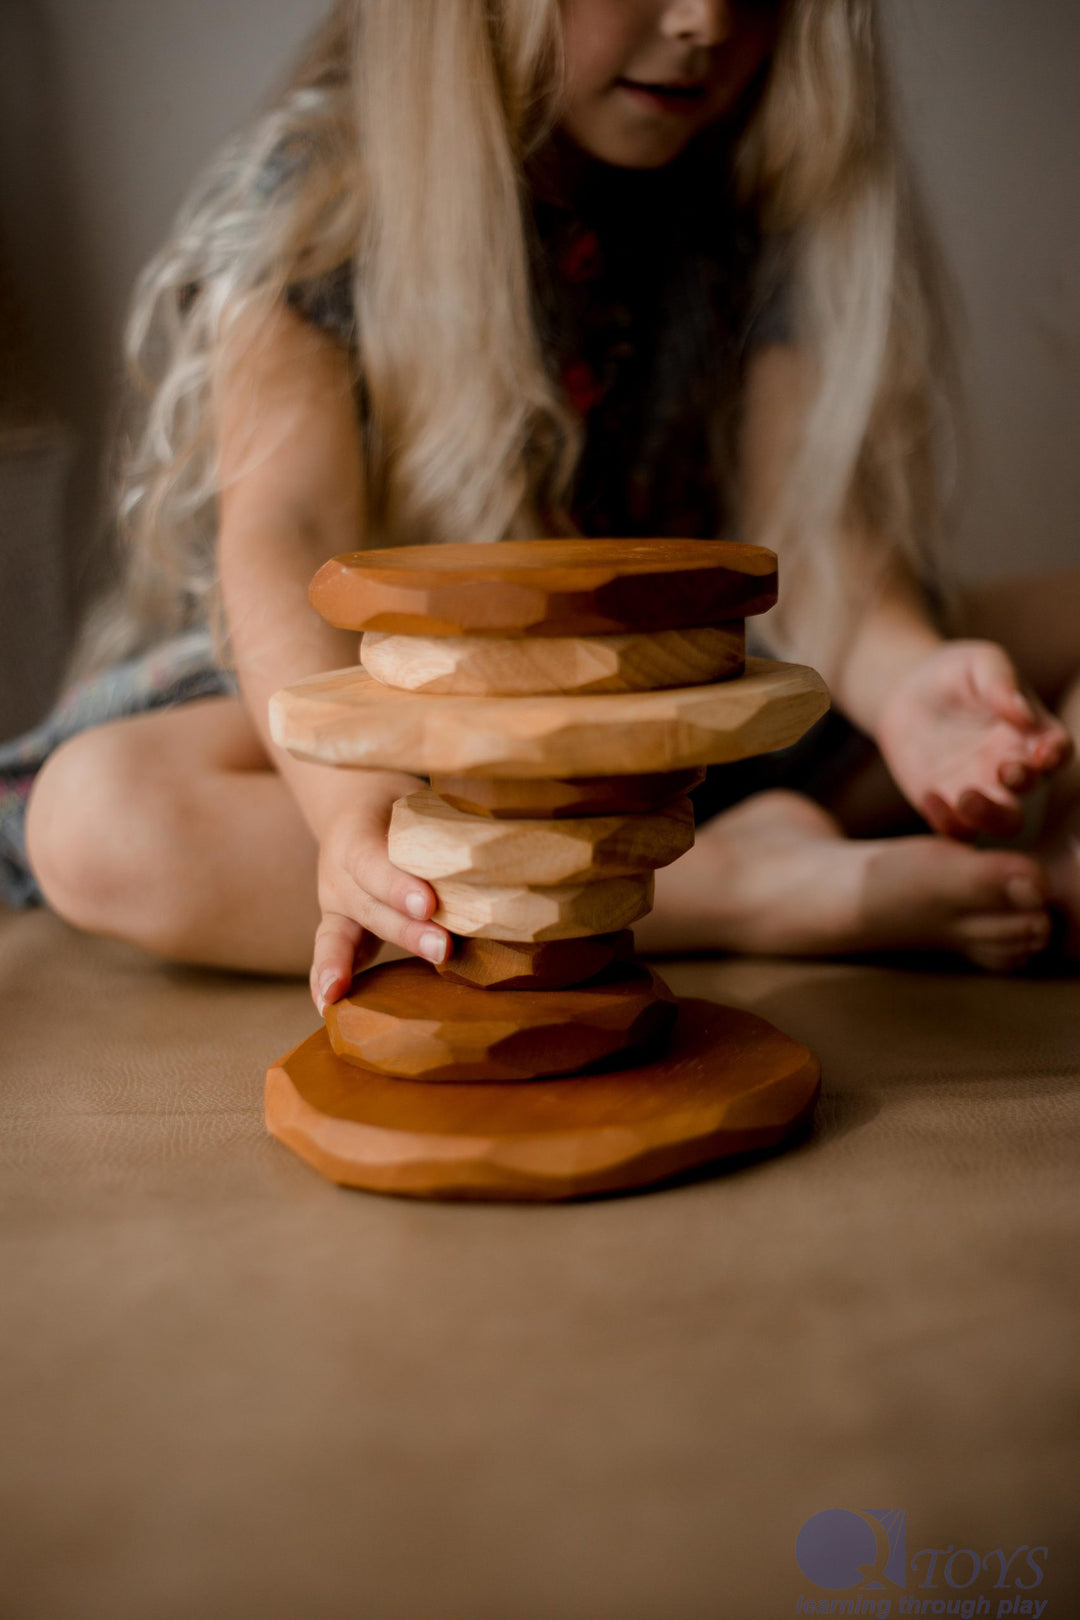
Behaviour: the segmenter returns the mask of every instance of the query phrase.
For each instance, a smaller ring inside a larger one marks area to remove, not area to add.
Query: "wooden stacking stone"
[[[338,555],[321,568],[310,585],[310,601],[323,618],[343,629],[427,636],[576,636],[653,632],[721,624],[766,611],[777,601],[776,555],[762,547],[710,540],[563,540],[402,547]]]
[[[388,841],[389,860],[406,872],[433,883],[443,879],[497,885],[553,886],[642,873],[668,865],[691,848],[694,840],[693,809],[687,798],[648,814],[628,814],[557,821],[535,820],[500,821],[459,811],[428,788],[394,803]]]
[[[492,777],[472,777],[433,773],[429,784],[442,800],[460,810],[504,820],[604,816],[613,814],[653,812],[692,792],[706,777],[703,767],[684,770],[638,776],[610,776],[563,779],[512,779]]]
[[[455,983],[468,984],[489,990],[531,989],[538,990],[560,989],[588,981],[616,960],[629,960],[633,957],[634,944],[632,931],[624,930],[617,933],[568,940],[529,942],[492,940],[478,936],[456,938],[452,956],[436,968],[440,976]]]
[[[678,1174],[737,1156],[770,1151],[799,1135],[810,1118],[820,1087],[820,1067],[810,1052],[756,1015],[697,999],[683,1000],[668,1051],[628,1066],[521,1085],[476,1082],[437,1086],[383,1076],[356,1068],[336,1057],[322,1028],[273,1064],[266,1078],[266,1120],[269,1131],[325,1177],[346,1186],[405,1196],[451,1200],[559,1201],[657,1185]]]
[[[829,706],[821,677],[800,665],[748,658],[743,677],[701,686],[621,694],[558,694],[504,698],[486,698],[405,692],[382,685],[358,667],[308,677],[270,699],[272,740],[298,757],[328,764],[434,774],[528,778],[653,774],[742,759],[793,744]]]
[[[745,657],[745,617],[771,607],[776,597],[775,557],[759,548],[696,540],[562,541],[416,547],[337,556],[312,581],[311,600],[330,623],[362,633],[361,666],[309,677],[271,699],[272,739],[300,758],[348,768],[402,771],[430,781],[394,804],[387,841],[390,861],[435,889],[434,919],[454,937],[450,957],[437,968],[412,958],[362,972],[347,995],[325,1009],[326,1030],[291,1052],[267,1074],[268,1127],[325,1174],[350,1185],[432,1197],[559,1198],[646,1184],[715,1157],[774,1146],[806,1120],[819,1084],[815,1060],[760,1019],[703,1003],[678,1003],[652,970],[633,961],[631,925],[652,907],[654,875],[693,845],[692,791],[707,765],[740,760],[794,743],[829,705],[821,679],[804,667]]]
[[[652,907],[654,891],[653,873],[604,878],[572,884],[546,887],[530,887],[441,880],[433,885],[439,902],[432,919],[456,935],[529,942],[570,939],[622,930],[646,915]]]
[[[656,974],[642,964],[617,962],[582,986],[540,993],[512,989],[498,995],[472,986],[456,984],[433,973],[428,964],[416,961],[379,966],[363,976],[355,992],[326,1008],[326,1025],[334,1051],[342,1058],[379,1074],[436,1082],[489,1080],[520,1081],[572,1072],[649,1044],[669,1032],[677,1013],[673,997]]]
[[[396,635],[371,631],[364,633],[360,651],[361,665],[381,684],[409,691],[479,696],[513,696],[552,693],[599,693],[628,692],[697,685],[739,675],[745,662],[745,626],[741,620],[734,624],[624,635],[503,639],[488,636],[434,637]]]

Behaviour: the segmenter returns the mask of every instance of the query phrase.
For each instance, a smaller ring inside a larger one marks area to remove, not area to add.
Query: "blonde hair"
[[[583,432],[545,367],[532,316],[526,229],[526,162],[558,120],[561,73],[559,0],[341,0],[272,106],[211,165],[137,285],[125,344],[130,369],[146,400],[144,419],[126,447],[118,508],[124,555],[120,586],[89,619],[74,665],[81,674],[207,617],[222,661],[229,659],[214,558],[219,486],[210,398],[224,335],[252,307],[269,312],[291,284],[354,262],[358,384],[365,396],[366,539],[381,544],[547,533],[563,525]],[[872,0],[786,0],[773,61],[737,148],[737,181],[766,233],[785,245],[797,340],[810,357],[814,386],[802,447],[759,541],[784,538],[841,599],[843,534],[856,512],[872,529],[882,557],[903,553],[926,575],[940,508],[934,472],[944,334],[938,273],[892,125]]]

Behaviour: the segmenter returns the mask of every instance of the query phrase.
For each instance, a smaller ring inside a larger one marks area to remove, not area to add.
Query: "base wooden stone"
[[[810,1117],[820,1084],[819,1064],[810,1052],[755,1015],[696,999],[683,1001],[667,1053],[638,1067],[521,1085],[466,1083],[449,1086],[386,1078],[337,1058],[323,1028],[281,1058],[266,1074],[266,1121],[268,1130],[326,1177],[342,1185],[401,1195],[456,1200],[551,1201],[646,1187],[686,1170],[777,1146],[793,1136]]]

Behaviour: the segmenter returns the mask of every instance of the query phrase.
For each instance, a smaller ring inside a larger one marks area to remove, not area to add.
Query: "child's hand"
[[[981,641],[952,641],[916,665],[889,697],[877,725],[877,741],[900,790],[936,831],[956,839],[970,839],[980,832],[1006,838],[1019,831],[1024,819],[1020,798],[1070,757],[1071,741],[1065,728],[1020,681],[1010,659],[999,645]]]
[[[321,842],[318,866],[318,895],[323,917],[316,933],[310,983],[317,1010],[347,993],[354,975],[372,962],[384,940],[433,962],[442,962],[450,949],[450,935],[429,920],[438,903],[431,886],[393,866],[387,856],[387,836],[393,802],[421,785],[417,780],[384,774],[366,774],[358,781],[357,800],[331,822]]]

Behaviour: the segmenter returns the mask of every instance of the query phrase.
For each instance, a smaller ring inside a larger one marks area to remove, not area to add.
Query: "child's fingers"
[[[354,918],[328,911],[323,917],[316,932],[310,976],[311,994],[321,1016],[327,1003],[337,1000],[347,991],[355,973],[378,949],[378,940],[366,938],[364,928]]]
[[[980,832],[996,837],[1010,837],[1019,832],[1023,824],[1023,811],[1017,803],[1008,804],[991,799],[977,789],[970,789],[961,794],[957,808],[959,815],[966,824]]]
[[[364,925],[386,941],[433,962],[442,962],[449,953],[451,941],[447,931],[429,920],[437,905],[437,897],[429,885],[395,867],[386,856],[384,839],[372,838],[358,851],[353,864],[353,876],[356,887],[351,899],[354,913]]]
[[[1027,730],[1037,723],[1036,709],[1029,696],[1022,689],[1017,670],[1003,649],[995,645],[986,645],[979,648],[973,664],[974,685],[979,695],[1000,718]]]
[[[1045,712],[1045,722],[1037,735],[1028,740],[1027,751],[1029,761],[1041,772],[1052,772],[1060,768],[1070,760],[1074,751],[1074,745],[1066,727],[1055,717]]]
[[[998,779],[1002,786],[1014,793],[1022,795],[1030,791],[1038,781],[1040,773],[1038,769],[1015,760],[1010,760],[998,767]]]
[[[399,912],[368,895],[359,900],[357,907],[364,926],[381,939],[434,963],[442,963],[450,953],[451,941],[448,932],[436,923],[413,921],[402,916]]]
[[[425,882],[402,871],[391,863],[386,853],[386,839],[384,834],[366,839],[358,849],[352,863],[351,875],[360,891],[401,916],[423,922],[431,916],[437,905],[435,893]]]
[[[975,837],[979,829],[965,822],[940,794],[928,791],[919,807],[921,814],[934,831],[946,837],[969,842]]]

